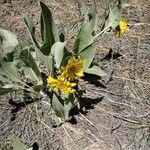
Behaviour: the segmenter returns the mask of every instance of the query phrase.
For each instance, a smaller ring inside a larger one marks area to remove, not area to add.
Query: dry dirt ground
[[[19,99],[14,93],[3,96],[0,100],[0,148],[3,150],[11,149],[8,143],[7,143],[12,136],[18,136],[22,141],[30,146],[36,141],[43,150],[150,150],[150,12],[150,0],[126,0],[123,4],[123,18],[129,23],[129,29],[123,37],[119,38],[110,32],[97,39],[97,44],[98,44],[96,56],[94,61],[106,71],[108,75],[105,79],[101,79],[106,82],[105,88],[96,78],[90,78],[82,82],[81,86],[86,92],[82,100],[86,112],[82,113],[77,113],[75,116],[76,122],[72,123],[65,123],[59,127],[54,128],[52,127],[53,121],[50,116],[51,116],[50,106],[44,103],[41,110],[35,109],[36,104],[30,104],[22,108],[15,113],[14,108],[8,104],[8,100],[13,97],[14,101]],[[0,3],[0,25],[15,33],[20,37],[30,42],[23,20],[23,15],[31,15],[37,28],[37,36],[40,40],[39,23],[40,10],[36,1],[32,3],[32,0],[14,0],[10,3]],[[76,0],[45,0],[45,1],[51,9],[55,17],[57,25],[61,31],[65,33],[69,48],[71,49],[75,38],[79,29],[81,20],[78,9],[78,5]],[[110,0],[96,0],[99,21],[97,30],[99,30],[104,14],[108,7],[108,4],[115,4]],[[104,59],[110,49],[111,48],[114,54],[113,59]],[[91,4],[91,0],[86,0],[86,4],[90,6]],[[13,111],[15,116],[11,116]],[[43,111],[42,116],[40,115],[42,110]]]

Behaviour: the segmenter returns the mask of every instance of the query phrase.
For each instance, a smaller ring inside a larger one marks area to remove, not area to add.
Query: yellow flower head
[[[74,93],[76,90],[72,88],[77,85],[75,84],[77,83],[72,83],[68,81],[66,81],[60,76],[57,77],[57,79],[52,78],[54,77],[49,76],[47,79],[47,81],[48,85],[52,87],[55,92],[58,92],[59,90],[62,91],[63,94],[67,95],[71,93]]]
[[[84,76],[83,72],[83,68],[85,63],[85,60],[83,60],[79,57],[81,56],[76,57],[78,58],[74,57],[70,59],[69,58],[68,64],[64,67],[65,66],[61,67],[62,71],[62,72],[61,76],[68,79],[68,80],[72,80],[76,78],[74,77],[80,77]]]
[[[120,37],[127,31],[128,26],[126,22],[127,21],[125,21],[121,19],[119,22],[119,24],[115,29],[114,31],[116,34],[117,35]]]

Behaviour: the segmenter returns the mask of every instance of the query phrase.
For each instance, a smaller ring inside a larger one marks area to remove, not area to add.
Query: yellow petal
[[[73,87],[77,85],[76,83],[71,83],[71,87]]]
[[[84,76],[83,71],[79,71],[81,72],[77,72],[76,75],[80,77]]]
[[[58,93],[56,92],[58,92],[58,88],[56,86],[54,89],[54,92]]]
[[[49,83],[55,82],[55,79],[50,76],[49,76],[47,80],[48,84]]]
[[[125,23],[127,22],[121,19],[119,23],[120,28],[122,32],[126,32],[126,31],[128,27],[127,23]]]
[[[116,35],[118,35],[120,38],[127,30],[128,26],[126,22],[126,20],[125,22],[122,18],[119,22],[119,24],[115,29],[114,31]]]

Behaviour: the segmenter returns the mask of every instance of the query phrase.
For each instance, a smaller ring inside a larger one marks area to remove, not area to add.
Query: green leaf
[[[32,147],[27,149],[25,150],[34,150],[34,148]],[[40,149],[35,149],[38,150]]]
[[[87,47],[82,51],[79,53],[79,56],[83,59],[85,60],[84,71],[85,69],[86,71],[87,67],[88,69],[91,64],[95,56],[96,48],[96,43],[95,42],[93,43]]]
[[[20,88],[20,86],[13,84],[5,84],[7,85],[3,86],[3,88],[8,89],[16,89]]]
[[[88,9],[85,4],[84,0],[79,0],[81,1],[78,1],[79,6],[79,10],[82,17],[83,15],[85,18],[85,22],[89,21],[88,20]]]
[[[42,2],[40,2],[41,10],[42,8],[41,24],[41,30],[42,38],[44,41],[44,42],[41,47],[40,49],[43,54],[45,55],[49,55],[51,50],[52,45],[57,41],[59,41],[59,37],[58,32],[56,28],[56,25],[54,23],[51,12],[47,6]]]
[[[29,48],[28,44],[24,41],[20,39],[18,40],[19,42],[14,51],[13,50],[14,54],[14,56],[13,63],[15,59],[19,59],[21,51]]]
[[[17,85],[17,84],[12,83],[10,84],[6,84],[3,86],[0,85],[0,95],[2,95],[6,93],[8,93],[15,90],[19,90],[20,88],[20,90],[24,88],[22,87]]]
[[[27,43],[20,39],[18,39],[18,43],[14,50],[12,52],[8,52],[7,54],[2,55],[2,58],[5,58],[8,62],[12,62],[17,65],[17,64],[20,60],[19,59],[20,53],[23,49],[27,49],[28,47]]]
[[[58,96],[55,94],[53,94],[52,101],[52,107],[54,110],[57,116],[61,118],[65,118],[65,116],[64,107],[60,101],[60,97],[59,99]]]
[[[23,67],[25,75],[26,75],[32,80],[35,82],[36,81],[39,83],[37,84],[42,84],[42,79],[40,71],[33,57],[30,52],[30,51],[32,48],[28,49],[30,50],[23,50],[22,51],[20,54],[20,59],[24,62],[25,66]]]
[[[64,107],[65,115],[65,119],[66,121],[69,117],[70,110],[71,110],[73,106],[74,98],[73,94],[72,94],[68,96],[69,97],[65,99],[64,102]]]
[[[79,53],[84,49],[90,45],[94,42],[94,34],[96,19],[96,5],[94,0],[92,7],[89,10],[85,5],[85,4],[83,0],[81,0],[80,2],[79,0],[79,5],[82,5],[78,7],[80,7],[81,15],[84,15],[85,19],[84,23],[80,30],[76,41],[74,46],[74,50],[75,54]]]
[[[109,11],[108,15],[106,17],[104,24],[102,28],[102,30],[106,30],[107,32],[107,28],[109,31],[109,28],[112,28],[110,27],[115,28],[119,25],[119,22],[121,18],[121,6],[122,8],[121,4],[121,0],[118,0],[118,1],[115,6],[111,9]]]
[[[35,27],[32,20],[29,16],[25,16],[24,19],[26,25],[32,40],[33,44],[38,48],[39,48],[39,45],[37,41],[36,42],[35,33]]]
[[[54,56],[54,59],[56,63],[56,66],[59,68],[63,59],[65,51],[65,46],[66,42],[57,42],[52,46],[51,51],[51,52]]]
[[[11,88],[5,88],[1,86],[0,87],[0,95],[2,95],[10,92],[14,90]]]
[[[44,23],[42,14],[41,12],[40,20],[40,24],[41,36],[42,42],[44,42],[44,35],[45,37],[44,30]]]
[[[32,88],[39,93],[43,87],[43,85],[36,85]]]
[[[12,80],[8,78],[7,79],[7,75],[6,77],[5,74],[0,73],[0,81],[2,81],[4,83],[12,83]],[[0,70],[1,72],[1,68]]]
[[[12,138],[11,141],[11,145],[13,148],[13,150],[27,150],[28,146],[27,146],[18,139],[16,138]]]
[[[52,55],[51,54],[47,56],[42,53],[41,51],[37,50],[38,55],[41,59],[43,63],[44,61],[44,63],[49,75],[52,75],[53,73],[54,63],[54,59]]]
[[[50,56],[45,56],[44,59],[45,63],[47,67],[48,72],[49,70],[49,75],[52,76],[53,75],[54,65],[54,59],[52,55],[48,55]]]
[[[16,35],[4,29],[0,28],[0,45],[2,49],[3,49],[5,54],[12,52],[15,48],[17,46],[18,42]]]
[[[85,70],[85,73],[96,75],[101,77],[102,76],[106,76],[106,74],[101,68],[97,66],[92,66],[94,67],[88,68]]]
[[[20,82],[20,80],[15,78],[16,77],[9,77],[11,76],[7,73],[9,72],[4,72],[4,69],[3,72],[0,72],[0,82],[1,80],[0,89],[0,95],[2,95],[6,93],[10,92],[14,90],[20,90],[24,88],[24,87],[13,81],[17,81]],[[2,68],[0,68],[0,71],[2,71]],[[5,86],[2,86],[3,85]]]
[[[91,23],[93,30],[94,31],[96,27],[97,19],[96,15],[97,13],[96,6],[96,2],[97,1],[93,0],[92,7],[90,9],[88,14],[89,20]]]
[[[90,8],[86,7],[84,0],[81,0],[77,3],[79,3],[79,9],[81,16],[84,16],[85,17],[84,21],[85,23],[88,22],[92,21],[93,23],[93,30],[95,26],[94,27],[96,19],[96,2],[97,1],[93,0],[92,5]]]
[[[37,83],[39,80],[38,76],[36,75],[32,68],[23,66],[21,69],[23,70],[26,77],[27,78],[31,79],[33,81],[31,82]]]
[[[74,50],[75,54],[79,53],[87,47],[94,42],[94,38],[92,34],[93,32],[93,27],[91,22],[88,22],[84,24],[80,31],[74,46]]]
[[[45,55],[38,49],[36,49],[36,51],[39,58],[40,56],[40,59],[44,64],[47,70],[49,75],[52,75],[54,66],[54,59],[53,55],[49,54],[50,55]]]
[[[12,62],[8,62],[4,60],[1,60],[0,65],[0,75],[5,75],[5,76],[13,81],[17,81],[15,82],[20,81],[20,78],[18,74],[17,70],[15,66]]]

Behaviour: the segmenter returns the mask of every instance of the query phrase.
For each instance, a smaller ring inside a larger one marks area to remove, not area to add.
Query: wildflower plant
[[[56,27],[52,14],[48,7],[42,2],[40,2],[41,12],[41,35],[42,43],[38,42],[35,35],[35,27],[30,17],[26,16],[24,20],[32,40],[32,46],[23,41],[19,39],[12,33],[0,27],[0,41],[1,47],[4,51],[0,63],[0,95],[10,92],[15,91],[22,91],[24,95],[28,96],[33,99],[40,100],[44,95],[48,95],[51,101],[51,105],[57,116],[65,120],[69,119],[69,113],[71,109],[75,106],[75,102],[80,91],[78,87],[79,80],[78,79],[83,77],[84,73],[91,74],[99,76],[103,76],[107,74],[98,66],[90,66],[95,56],[96,48],[96,38],[102,34],[111,30],[112,29],[117,35],[122,36],[126,30],[127,26],[126,22],[121,20],[121,2],[122,1],[118,0],[116,4],[109,12],[105,19],[101,29],[99,33],[95,35],[96,19],[96,6],[94,5],[88,10],[82,0],[81,3],[81,14],[84,15],[84,21],[79,32],[72,51],[69,51],[66,46],[67,41],[64,40],[59,32]],[[45,72],[39,67],[41,62],[47,70]]]

